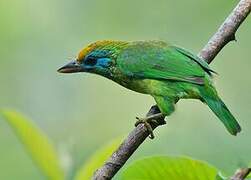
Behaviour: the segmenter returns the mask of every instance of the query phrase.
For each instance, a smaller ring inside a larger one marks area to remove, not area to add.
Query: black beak
[[[59,73],[73,73],[82,72],[83,70],[83,69],[79,63],[75,61],[73,61],[69,63],[59,69],[58,70]]]

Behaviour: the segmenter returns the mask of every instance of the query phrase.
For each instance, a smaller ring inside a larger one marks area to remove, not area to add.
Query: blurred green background
[[[0,0],[0,107],[9,107],[17,109],[32,118],[39,127],[44,130],[57,146],[60,153],[64,155],[66,165],[78,167],[98,148],[115,137],[127,134],[134,126],[136,116],[143,116],[154,102],[150,96],[139,94],[125,89],[114,83],[96,75],[84,74],[63,75],[56,72],[59,67],[75,57],[76,53],[84,46],[94,41],[104,39],[131,40],[148,40],[153,39],[164,40],[191,50],[196,53],[201,49],[236,4],[238,0],[190,0],[186,1],[164,0],[129,0],[125,1],[111,0],[75,0],[71,1],[61,0]],[[219,54],[210,66],[220,74],[214,78],[216,86],[221,96],[242,126],[243,132],[236,137],[229,135],[221,123],[209,109],[199,101],[191,100],[182,101],[178,103],[176,112],[168,119],[168,126],[164,126],[156,130],[156,137],[153,141],[149,139],[139,148],[131,160],[146,156],[159,154],[174,155],[186,155],[209,162],[228,173],[232,173],[237,167],[247,165],[251,160],[251,123],[250,119],[251,115],[250,105],[251,99],[250,45],[251,37],[251,18],[248,18],[239,29],[237,35],[238,43],[231,43]],[[31,159],[6,123],[0,116],[0,179],[12,180],[43,179],[41,174],[33,164]]]

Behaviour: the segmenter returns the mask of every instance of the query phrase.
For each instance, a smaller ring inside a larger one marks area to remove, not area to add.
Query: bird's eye
[[[97,59],[95,58],[90,56],[90,57],[87,58],[84,62],[85,65],[93,66],[96,65],[97,61]]]

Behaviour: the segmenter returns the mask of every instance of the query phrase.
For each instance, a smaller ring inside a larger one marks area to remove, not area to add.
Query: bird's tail
[[[241,131],[241,128],[239,124],[235,118],[228,109],[224,103],[217,94],[216,90],[211,86],[209,86],[205,91],[205,89],[201,91],[201,94],[202,98],[204,101],[210,108],[215,114],[222,122],[230,133],[233,135],[235,135]]]

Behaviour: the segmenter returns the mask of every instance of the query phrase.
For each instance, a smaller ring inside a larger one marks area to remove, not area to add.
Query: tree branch
[[[245,168],[241,169],[238,169],[235,173],[233,177],[231,177],[231,180],[244,180],[249,174],[251,172],[251,168]]]
[[[241,0],[235,8],[231,13],[226,19],[215,34],[212,37],[209,41],[204,47],[201,51],[198,56],[204,59],[209,63],[213,62],[212,61],[225,45],[231,41],[236,40],[235,35],[235,34],[237,30],[241,24],[245,19],[247,17],[251,10],[251,0]]]
[[[214,58],[229,41],[235,40],[235,34],[237,30],[241,24],[249,14],[251,10],[251,0],[241,0],[232,12],[227,18],[207,44],[198,55],[200,57],[204,59],[210,64]],[[102,180],[111,179],[119,170],[126,162],[130,157],[144,141],[149,135],[149,133],[144,125],[140,124],[132,130],[132,131],[119,147],[105,163],[102,167],[95,172],[93,179],[98,180]],[[160,112],[157,106],[152,106],[147,115],[147,116],[155,114]],[[154,129],[160,125],[151,124]]]

